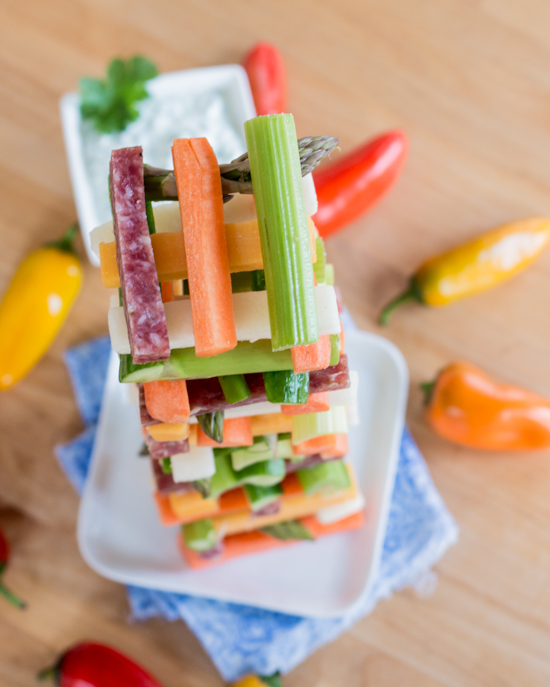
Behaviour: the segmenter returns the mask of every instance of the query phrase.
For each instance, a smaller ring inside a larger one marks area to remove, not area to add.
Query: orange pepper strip
[[[465,362],[455,362],[441,371],[434,383],[422,385],[428,397],[425,416],[428,423],[439,435],[455,443],[473,448],[496,451],[524,451],[550,449],[550,400],[516,386],[498,384],[477,367]]]

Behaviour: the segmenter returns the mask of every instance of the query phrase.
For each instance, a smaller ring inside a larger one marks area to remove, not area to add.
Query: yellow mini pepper
[[[481,292],[497,285],[518,273],[532,263],[550,242],[550,218],[535,217],[507,224],[497,228],[468,243],[427,261],[419,269],[411,278],[409,288],[402,294],[391,302],[382,312],[379,319],[380,324],[387,324],[389,316],[394,309],[406,301],[414,300],[429,306],[442,306],[467,296]]]
[[[82,266],[72,247],[72,242],[78,228],[75,223],[60,240],[49,243],[28,255],[20,265],[0,304],[0,390],[7,390],[26,375],[47,350],[61,326],[80,288],[82,280]]]

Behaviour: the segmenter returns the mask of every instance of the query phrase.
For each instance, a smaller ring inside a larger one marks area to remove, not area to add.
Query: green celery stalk
[[[196,357],[194,348],[172,349],[169,361],[149,363],[138,365],[133,364],[130,354],[124,354],[120,356],[120,364],[119,381],[124,382],[141,382],[157,380],[164,380],[206,378],[215,377],[232,374],[241,374],[258,373],[266,371],[291,370],[292,366],[290,350],[272,352],[271,341],[266,339],[253,342],[239,342],[236,348],[225,353],[209,357]]]
[[[319,237],[316,240],[316,249],[317,259],[313,266],[315,276],[319,285],[325,283],[326,269],[326,254],[323,239]]]
[[[251,484],[257,486],[272,486],[281,482],[284,478],[286,474],[285,462],[282,458],[274,460],[268,460],[256,463],[236,472],[236,476],[240,484]]]
[[[152,204],[150,200],[146,200],[145,203],[147,223],[148,224],[149,234],[151,235],[156,233],[156,228],[153,210]]]
[[[187,524],[182,527],[183,535],[186,546],[194,551],[201,552],[207,551],[214,548],[217,544],[217,537],[215,528],[211,519],[208,518]]]
[[[307,403],[309,392],[309,373],[302,373],[296,374],[291,370],[283,370],[285,371],[267,372],[263,374],[267,398],[269,402],[278,404],[282,403],[287,404],[302,404]]]
[[[251,393],[245,378],[242,374],[235,374],[233,375],[223,375],[218,377],[225,399],[228,403],[233,404],[242,401],[251,396]]]
[[[307,345],[318,341],[318,333],[314,289],[314,283],[308,221],[305,207],[299,155],[293,116],[289,114],[278,114],[257,117],[244,123],[257,211],[268,301],[273,350],[278,351],[299,345]]]
[[[331,354],[330,363],[330,367],[338,365],[340,357],[339,349],[340,345],[339,339],[339,335],[330,335],[331,349]]]
[[[325,270],[324,281],[326,285],[334,286],[335,280],[334,270],[334,266],[330,263],[325,265]]]
[[[292,416],[292,441],[294,445],[298,444],[318,436],[323,436],[331,434],[340,434],[347,433],[348,429],[347,415],[345,406],[334,406],[327,411],[315,413],[310,413]]]
[[[345,490],[351,488],[351,483],[348,472],[342,460],[337,460],[324,463],[314,467],[306,468],[297,471],[296,474],[306,495],[310,496],[320,492],[327,494]]]
[[[232,467],[231,462],[231,456],[228,451],[214,449],[214,456],[216,471],[212,478],[210,493],[210,498],[217,498],[225,492],[240,486],[240,481]]]
[[[168,458],[165,458],[161,459],[161,468],[163,473],[166,474],[171,474],[172,472],[171,460],[168,456]]]
[[[252,511],[259,511],[280,498],[283,493],[283,489],[278,485],[267,486],[263,487],[250,484],[245,484],[244,489]]]

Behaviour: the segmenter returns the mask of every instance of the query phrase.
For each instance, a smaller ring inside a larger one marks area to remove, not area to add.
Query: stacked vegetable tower
[[[324,247],[309,216],[316,212],[316,197],[310,171],[338,142],[330,137],[297,140],[291,114],[260,116],[245,123],[248,153],[229,165],[219,165],[207,139],[177,139],[173,143],[174,172],[144,166],[140,147],[112,151],[110,181],[113,221],[94,230],[91,241],[100,255],[103,284],[120,288],[109,309],[109,328],[113,347],[120,356],[120,382],[136,384],[145,451],[151,458],[159,515],[164,525],[181,524],[179,543],[188,565],[201,568],[240,555],[361,526],[364,506],[351,466],[342,461],[348,448],[347,432],[356,415],[357,376],[348,370],[331,266],[326,264]]]

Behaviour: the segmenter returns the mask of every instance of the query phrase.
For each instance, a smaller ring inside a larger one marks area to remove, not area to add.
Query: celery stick
[[[223,375],[218,377],[225,399],[229,403],[233,404],[242,401],[251,396],[251,393],[245,378],[242,374],[235,374],[233,375]]]
[[[244,487],[246,495],[251,507],[252,511],[259,511],[275,501],[277,501],[283,493],[283,489],[278,484],[264,487],[250,484],[246,484]]]
[[[156,229],[154,216],[153,211],[152,204],[150,200],[146,200],[145,205],[147,222],[150,235],[156,233]]]
[[[338,365],[340,357],[339,348],[340,347],[339,336],[337,335],[330,335],[331,349],[331,354],[330,363],[330,367]]]
[[[268,300],[273,350],[278,351],[299,345],[305,345],[318,342],[318,333],[314,291],[314,278],[309,233],[294,120],[291,114],[278,114],[258,117],[245,123],[245,131],[258,218]]]
[[[127,383],[135,382],[137,383],[157,380],[161,378],[164,371],[164,362],[156,362],[141,364],[134,364],[130,354],[120,355],[119,377],[119,381]]]
[[[219,452],[215,450],[214,456],[216,468],[216,471],[211,480],[210,498],[217,498],[223,493],[239,486],[240,482],[231,464],[231,456],[228,452],[222,451]]]
[[[165,474],[172,474],[172,469],[171,460],[168,456],[168,458],[164,458],[160,461],[162,472]]]
[[[296,474],[307,496],[311,496],[319,492],[327,494],[348,489],[352,486],[345,464],[340,460],[324,463],[314,467],[298,470]]]
[[[207,518],[184,525],[182,529],[185,543],[187,547],[195,551],[200,552],[207,551],[214,548],[217,544],[217,537],[215,528],[211,519]]]
[[[347,433],[348,429],[346,406],[335,406],[324,412],[296,415],[292,417],[292,441],[294,445],[298,444],[318,436]]]
[[[250,484],[258,486],[271,486],[279,483],[284,479],[286,472],[285,463],[283,459],[269,460],[256,463],[236,472],[236,476],[241,484]]]
[[[325,265],[325,270],[324,281],[326,285],[334,286],[335,280],[334,270],[334,266],[330,263]]]
[[[315,276],[318,284],[325,283],[326,267],[326,254],[323,239],[319,237],[316,240],[316,247],[317,259],[313,266]]]
[[[267,398],[269,402],[277,404],[303,404],[307,402],[309,394],[309,373],[304,373],[296,374],[291,370],[274,372],[264,372],[264,380]]]
[[[272,352],[270,340],[260,340],[255,342],[239,342],[235,349],[215,356],[200,358],[196,357],[194,348],[172,349],[169,361],[134,365],[129,354],[120,354],[120,366],[119,381],[124,382],[141,382],[159,380],[206,378],[234,374],[242,374],[257,373],[268,371],[292,370],[292,361],[290,351]]]

